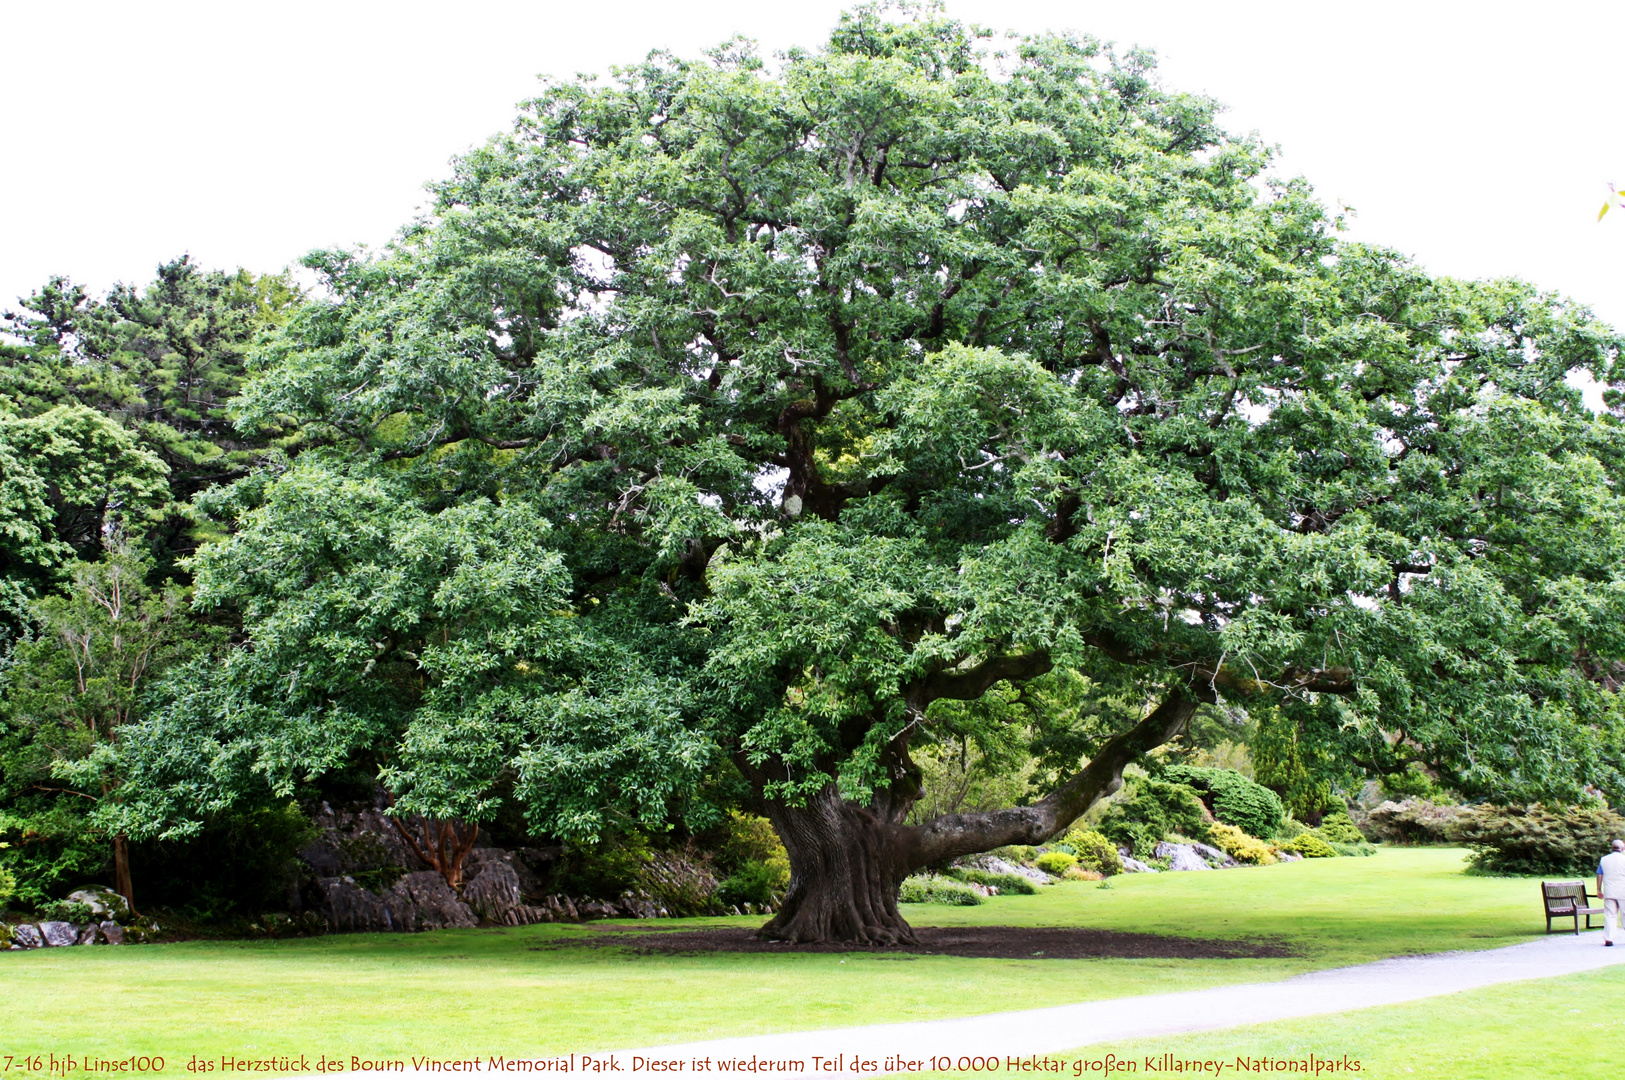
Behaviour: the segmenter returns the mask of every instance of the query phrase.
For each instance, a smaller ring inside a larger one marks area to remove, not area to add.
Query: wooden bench
[[[1563,882],[1542,882],[1542,891],[1548,934],[1552,933],[1552,922],[1554,918],[1572,917],[1574,921],[1573,933],[1578,935],[1580,916],[1585,915],[1587,930],[1594,929],[1591,921],[1593,916],[1601,916],[1604,908],[1589,906],[1589,897],[1584,883],[1580,881]]]

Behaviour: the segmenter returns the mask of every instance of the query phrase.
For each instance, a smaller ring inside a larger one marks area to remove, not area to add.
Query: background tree
[[[155,279],[144,287],[118,285],[100,298],[66,278],[55,278],[0,318],[0,409],[21,418],[37,417],[57,408],[77,405],[102,414],[168,467],[169,505],[144,533],[161,573],[175,574],[175,563],[196,548],[195,521],[185,505],[202,490],[244,474],[281,432],[262,425],[262,437],[245,440],[226,413],[245,376],[247,351],[258,335],[286,319],[302,298],[288,276],[203,270],[184,256],[157,267]],[[81,557],[95,559],[99,537],[76,545]]]
[[[72,858],[42,874],[41,859],[61,863],[62,852],[52,840],[76,833],[100,832],[110,840],[115,888],[135,908],[127,837],[116,805],[120,783],[118,744],[122,733],[135,719],[149,679],[189,647],[195,634],[182,592],[172,586],[154,590],[144,584],[150,567],[119,533],[112,534],[102,561],[77,564],[68,594],[48,596],[30,606],[38,634],[18,646],[4,675],[5,703],[0,716],[0,773],[6,789],[6,824],[22,841],[11,855],[25,865],[22,877],[34,892],[50,886],[63,870],[85,872]]]
[[[515,798],[538,829],[576,837],[671,812],[710,753],[732,761],[788,848],[793,880],[767,935],[792,941],[907,939],[895,887],[910,869],[1003,844],[1042,842],[1119,784],[1124,765],[1178,735],[1202,703],[1253,701],[1280,711],[1299,731],[1380,775],[1420,760],[1463,790],[1523,799],[1625,789],[1608,747],[1621,731],[1614,693],[1586,672],[1623,656],[1618,413],[1590,414],[1566,379],[1580,369],[1612,387],[1620,340],[1578,307],[1520,284],[1434,281],[1392,252],[1344,243],[1305,183],[1267,180],[1268,150],[1217,127],[1214,102],[1161,89],[1146,54],[1116,55],[1089,38],[1037,35],[993,53],[961,25],[930,12],[897,20],[860,8],[816,52],[795,51],[773,70],[737,41],[694,63],[660,53],[608,80],[548,84],[507,134],[460,160],[429,216],[378,256],[317,253],[328,296],[298,308],[243,391],[238,426],[252,435],[295,420],[320,448],[241,482],[216,507],[237,534],[197,557],[201,599],[240,610],[252,641],[196,709],[182,691],[145,736],[153,813],[230,795],[243,776],[318,775],[341,755],[372,754],[409,810],[472,820]],[[907,821],[921,787],[911,745],[950,736],[972,701],[985,719],[1058,670],[1087,676],[1088,694],[1047,736],[1054,783],[1026,806]],[[401,572],[403,514],[418,536],[454,529],[478,549],[522,520],[549,596],[500,631],[440,554]],[[352,704],[417,686],[395,725],[359,721]],[[325,599],[355,574],[391,585]],[[232,755],[158,753],[186,746],[234,746]]]

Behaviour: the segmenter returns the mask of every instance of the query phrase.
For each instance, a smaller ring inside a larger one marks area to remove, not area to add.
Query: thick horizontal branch
[[[1052,661],[1046,651],[1011,655],[1001,655],[990,657],[970,668],[954,668],[937,671],[917,683],[906,696],[911,706],[921,712],[933,701],[940,699],[975,700],[997,683],[1004,680],[1025,681],[1047,673],[1052,667]]]
[[[1034,805],[989,812],[944,815],[908,831],[901,845],[907,865],[912,869],[1010,844],[1040,844],[1061,832],[1098,800],[1120,788],[1123,767],[1146,752],[1174,738],[1184,727],[1200,703],[1181,689],[1176,689],[1152,712],[1133,727],[1109,740],[1077,775]]]

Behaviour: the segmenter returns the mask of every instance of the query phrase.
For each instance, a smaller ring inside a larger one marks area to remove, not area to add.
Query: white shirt
[[[1602,879],[1602,892],[1605,897],[1618,900],[1625,900],[1625,852],[1610,852],[1599,861],[1598,874]]]

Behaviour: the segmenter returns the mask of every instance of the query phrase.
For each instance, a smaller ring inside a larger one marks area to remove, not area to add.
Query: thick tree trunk
[[[888,748],[893,783],[866,806],[843,800],[833,783],[799,808],[770,802],[767,813],[787,850],[792,868],[789,890],[775,918],[759,931],[763,938],[794,943],[835,942],[884,945],[914,943],[913,931],[897,910],[898,887],[905,876],[922,867],[1009,844],[1039,844],[1060,833],[1096,801],[1120,787],[1122,770],[1131,760],[1176,736],[1199,705],[1196,699],[1177,689],[1137,725],[1108,741],[1078,774],[1032,806],[981,813],[945,815],[918,827],[901,824],[919,792],[916,772],[901,741]]]
[[[788,891],[774,919],[759,931],[763,938],[793,943],[834,942],[887,945],[914,941],[912,931],[897,909],[898,886],[910,869],[901,847],[906,832],[874,809],[842,800],[833,784],[801,807],[769,806],[769,817],[788,851],[792,872]]]
[[[132,914],[136,912],[133,896],[133,890],[129,862],[127,836],[121,833],[113,837],[115,881],[114,890],[126,900]]]

